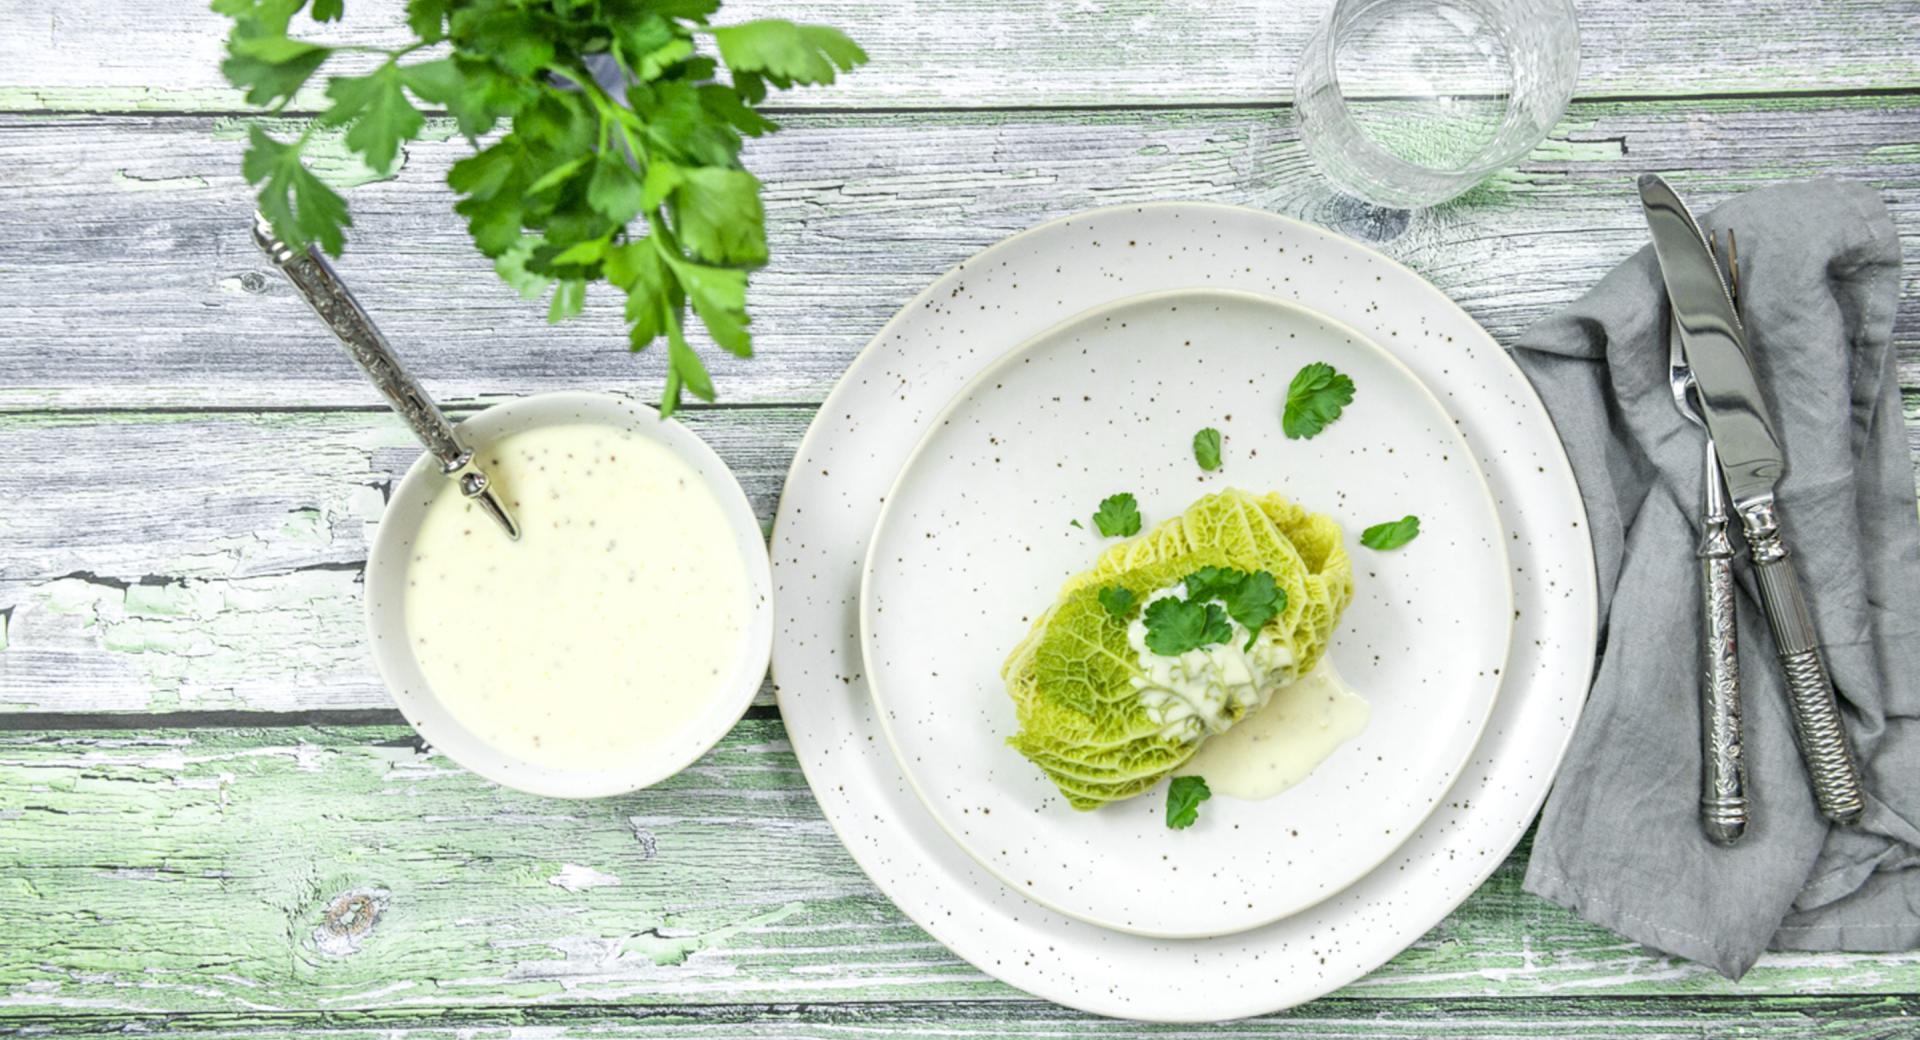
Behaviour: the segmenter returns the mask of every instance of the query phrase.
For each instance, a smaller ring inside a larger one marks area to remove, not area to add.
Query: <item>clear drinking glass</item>
[[[1493,171],[1526,155],[1564,114],[1574,89],[1578,64],[1578,33],[1572,0],[1336,0],[1326,21],[1304,50],[1297,69],[1295,99],[1303,141],[1321,170],[1339,186],[1376,204],[1406,208],[1431,205],[1458,196]]]

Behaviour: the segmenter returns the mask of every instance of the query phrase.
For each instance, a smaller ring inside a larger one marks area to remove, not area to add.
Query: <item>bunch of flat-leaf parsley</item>
[[[301,154],[317,129],[344,129],[344,144],[378,173],[390,173],[403,142],[417,138],[426,124],[419,105],[444,107],[476,149],[447,175],[476,244],[504,279],[529,299],[551,289],[550,321],[580,313],[588,283],[603,279],[624,293],[632,350],[665,336],[669,357],[661,411],[672,413],[683,389],[706,401],[714,398],[713,381],[684,334],[689,306],[719,346],[742,357],[752,353],[745,299],[748,272],[768,259],[759,181],[738,162],[743,139],[777,129],[753,109],[772,87],[826,83],[867,59],[861,48],[835,29],[769,19],[722,27],[707,25],[720,0],[408,0],[405,11],[416,41],[397,48],[333,47],[294,38],[289,27],[303,9],[317,23],[341,18],[341,0],[214,0],[213,9],[233,20],[223,72],[252,104],[282,109],[329,59],[346,51],[375,56],[378,66],[363,74],[328,77],[329,107],[290,143],[253,127],[242,171],[259,188],[258,205],[284,241],[340,254],[350,222],[344,200],[308,169]],[[609,90],[589,63],[617,68],[625,88]],[[720,62],[697,53],[696,37],[710,38]]]

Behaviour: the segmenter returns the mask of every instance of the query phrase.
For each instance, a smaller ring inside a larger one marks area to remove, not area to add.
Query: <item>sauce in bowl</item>
[[[579,797],[615,794],[649,785],[684,768],[732,728],[761,684],[771,644],[770,574],[760,527],[741,489],[721,460],[691,432],[639,405],[608,395],[557,392],[497,405],[460,424],[463,437],[522,531],[513,541],[424,456],[401,482],[383,518],[367,568],[367,616],[377,663],[406,719],[436,748],[483,776],[533,793]]]
[[[488,445],[478,457],[522,529],[519,541],[510,540],[448,481],[426,508],[406,571],[405,616],[408,638],[425,680],[455,719],[492,747],[523,761],[560,768],[604,768],[657,750],[695,719],[730,677],[725,666],[741,654],[749,609],[747,578],[719,504],[692,468],[665,447],[626,430],[587,423],[532,428]]]

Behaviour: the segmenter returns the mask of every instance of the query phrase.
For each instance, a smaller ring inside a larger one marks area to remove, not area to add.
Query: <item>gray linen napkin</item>
[[[1737,230],[1745,312],[1756,365],[1784,442],[1790,472],[1779,490],[1783,522],[1864,772],[1869,808],[1857,827],[1831,829],[1818,814],[1792,739],[1781,673],[1740,545],[1739,637],[1753,821],[1739,845],[1720,849],[1703,838],[1699,825],[1697,536],[1701,494],[1701,434],[1676,412],[1667,382],[1667,303],[1650,245],[1623,262],[1575,305],[1528,328],[1512,352],[1553,415],[1583,492],[1598,566],[1601,625],[1596,680],[1538,829],[1524,887],[1626,937],[1740,977],[1765,949],[1892,950],[1920,947],[1920,523],[1891,340],[1898,299],[1900,249],[1889,215],[1876,193],[1860,184],[1815,181],[1772,186],[1728,201],[1702,220],[1705,227]]]

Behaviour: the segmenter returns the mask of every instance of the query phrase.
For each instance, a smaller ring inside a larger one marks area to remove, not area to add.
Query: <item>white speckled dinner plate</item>
[[[1500,518],[1470,450],[1441,405],[1406,367],[1355,329],[1276,297],[1229,290],[1191,289],[1133,297],[1072,317],[986,366],[933,421],[886,498],[868,553],[862,616],[867,682],[904,773],[937,822],[986,869],[1037,904],[1106,928],[1169,939],[1222,936],[1264,925],[1318,902],[1368,873],[1406,839],[1439,801],[1472,751],[1495,700],[1512,625],[1512,597]],[[1002,663],[1069,575],[1086,568],[1107,545],[1087,516],[1113,491],[1135,493],[1148,526],[1180,512],[1197,497],[1229,487],[1279,494],[1341,523],[1355,569],[1355,595],[1332,639],[1333,664],[1370,702],[1370,723],[1295,787],[1265,801],[1240,801],[1218,791],[1189,830],[1166,828],[1164,786],[1093,813],[1072,810],[1045,776],[1005,743],[1018,726],[1001,675]],[[1280,424],[1291,375],[1310,362],[1331,363],[1358,388],[1342,417],[1312,439],[1288,440]],[[1362,528],[1416,512],[1422,535],[1401,549],[1382,553],[1359,545]],[[1223,467],[1205,474],[1192,457],[1192,433],[1210,425],[1224,433]]]
[[[1418,939],[1478,887],[1520,839],[1548,789],[1589,687],[1596,631],[1594,565],[1576,486],[1549,419],[1529,385],[1495,342],[1441,292],[1389,258],[1324,230],[1261,211],[1206,204],[1170,203],[1103,209],[1056,220],[994,245],[943,276],[903,308],[856,359],[821,408],[791,467],[771,543],[778,621],[772,670],[792,746],[826,817],[868,875],[912,920],[982,971],[1039,996],[1095,1013],[1164,1022],[1218,1020],[1272,1012],[1315,998],[1365,975]],[[1501,695],[1471,758],[1438,809],[1378,869],[1319,904],[1260,928],[1214,939],[1155,940],[1095,927],[1038,906],[975,863],[921,806],[888,747],[865,683],[859,637],[859,585],[870,533],[888,489],[931,420],[980,369],[1012,347],[1089,308],[1146,292],[1207,287],[1238,289],[1292,299],[1359,329],[1403,362],[1433,391],[1471,446],[1496,500],[1511,562],[1516,617]]]

